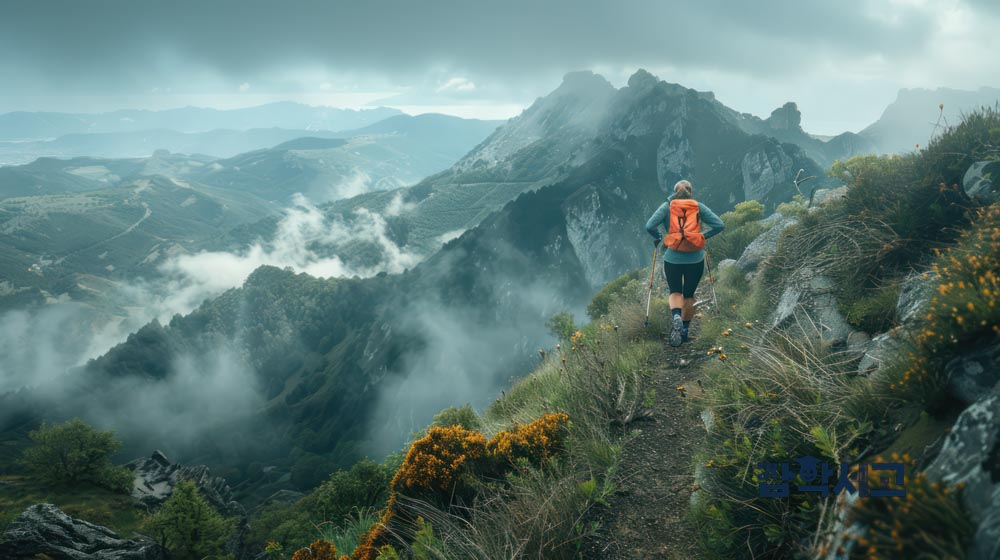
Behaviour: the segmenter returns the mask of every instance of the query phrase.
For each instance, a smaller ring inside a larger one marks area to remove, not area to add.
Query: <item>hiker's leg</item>
[[[682,277],[683,273],[683,265],[672,264],[664,261],[664,273],[667,281],[669,292],[669,303],[671,310],[670,322],[671,326],[669,337],[670,344],[675,347],[683,344],[683,328],[681,315],[683,306],[683,281]]]
[[[683,308],[683,296],[682,291],[683,281],[682,279],[683,265],[679,265],[668,263],[664,260],[664,276],[668,286],[669,295],[668,302],[671,310]]]
[[[688,326],[687,324],[693,319],[695,312],[695,308],[696,298],[683,298],[682,317],[686,327]]]
[[[695,264],[685,265],[683,281],[683,291],[682,295],[683,299],[682,318],[686,326],[693,318],[695,311],[695,292],[702,276],[704,272],[704,261]]]

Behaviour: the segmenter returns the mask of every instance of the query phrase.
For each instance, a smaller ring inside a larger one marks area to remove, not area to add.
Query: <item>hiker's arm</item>
[[[663,224],[669,211],[669,201],[659,207],[648,220],[645,227],[647,231],[654,239],[658,241],[662,239],[662,235],[659,230],[659,226]]]
[[[711,229],[704,233],[705,239],[707,239],[722,232],[725,227],[724,223],[713,211],[703,204],[699,203],[700,220],[702,225],[711,228]]]

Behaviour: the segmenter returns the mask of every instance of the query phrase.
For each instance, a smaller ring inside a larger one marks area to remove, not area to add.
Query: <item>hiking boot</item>
[[[669,336],[669,341],[671,346],[677,346],[682,345],[683,321],[680,315],[672,315],[672,329]]]
[[[683,328],[681,332],[681,344],[685,344],[689,343],[689,329],[687,328]]]

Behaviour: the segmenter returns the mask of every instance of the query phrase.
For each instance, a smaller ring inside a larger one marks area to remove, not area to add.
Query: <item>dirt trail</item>
[[[621,473],[625,479],[610,502],[611,507],[598,516],[602,524],[601,537],[588,548],[586,558],[597,560],[679,559],[690,560],[698,555],[696,533],[686,519],[694,486],[693,454],[706,432],[702,422],[684,401],[699,391],[700,363],[708,357],[690,344],[675,348],[665,344],[661,361],[651,380],[651,388],[655,389],[655,404],[652,419],[632,423],[630,429],[642,430],[640,435],[629,441],[622,454]],[[692,323],[692,339],[697,335],[697,320]],[[687,397],[681,396],[678,386],[683,386]]]

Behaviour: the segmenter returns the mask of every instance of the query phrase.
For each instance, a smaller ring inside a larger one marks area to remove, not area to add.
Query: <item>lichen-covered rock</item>
[[[165,551],[151,539],[143,537],[132,539],[124,539],[110,529],[73,518],[51,504],[36,504],[26,510],[8,526],[0,541],[0,558],[11,560],[46,558],[61,560],[165,560]]]
[[[754,272],[763,260],[776,253],[780,236],[787,228],[797,223],[797,219],[793,217],[781,217],[775,225],[752,241],[746,248],[737,261],[737,265],[746,273]]]
[[[963,178],[963,188],[968,196],[981,203],[988,204],[997,201],[997,188],[1000,184],[1000,161],[979,161],[970,166]]]
[[[1000,381],[1000,342],[995,342],[978,350],[961,354],[950,361],[945,366],[949,393],[959,400],[967,404],[973,403],[981,396],[990,392]]]
[[[936,278],[936,273],[932,271],[913,274],[904,280],[901,286],[897,306],[897,317],[900,322],[907,322],[913,320],[925,308],[933,294],[933,285]]]
[[[845,343],[848,336],[853,330],[839,310],[837,300],[833,294],[834,282],[828,277],[807,268],[796,272],[785,282],[785,288],[772,316],[772,327],[785,327],[796,323],[801,327],[807,329],[815,328],[823,339],[835,343]]]
[[[1000,483],[995,482],[1000,474],[1000,391],[995,388],[962,412],[949,433],[939,454],[926,470],[929,479],[950,484],[963,483],[965,487],[961,495],[963,506],[977,527],[972,543],[967,551],[967,558],[981,560],[998,558],[1000,541]]]
[[[223,478],[211,476],[209,468],[205,466],[184,466],[177,464],[171,464],[165,455],[157,450],[149,458],[137,459],[124,466],[135,473],[132,496],[152,510],[157,509],[170,497],[175,486],[182,480],[190,480],[194,482],[205,499],[224,516],[246,517],[245,509],[232,499],[232,491]]]

